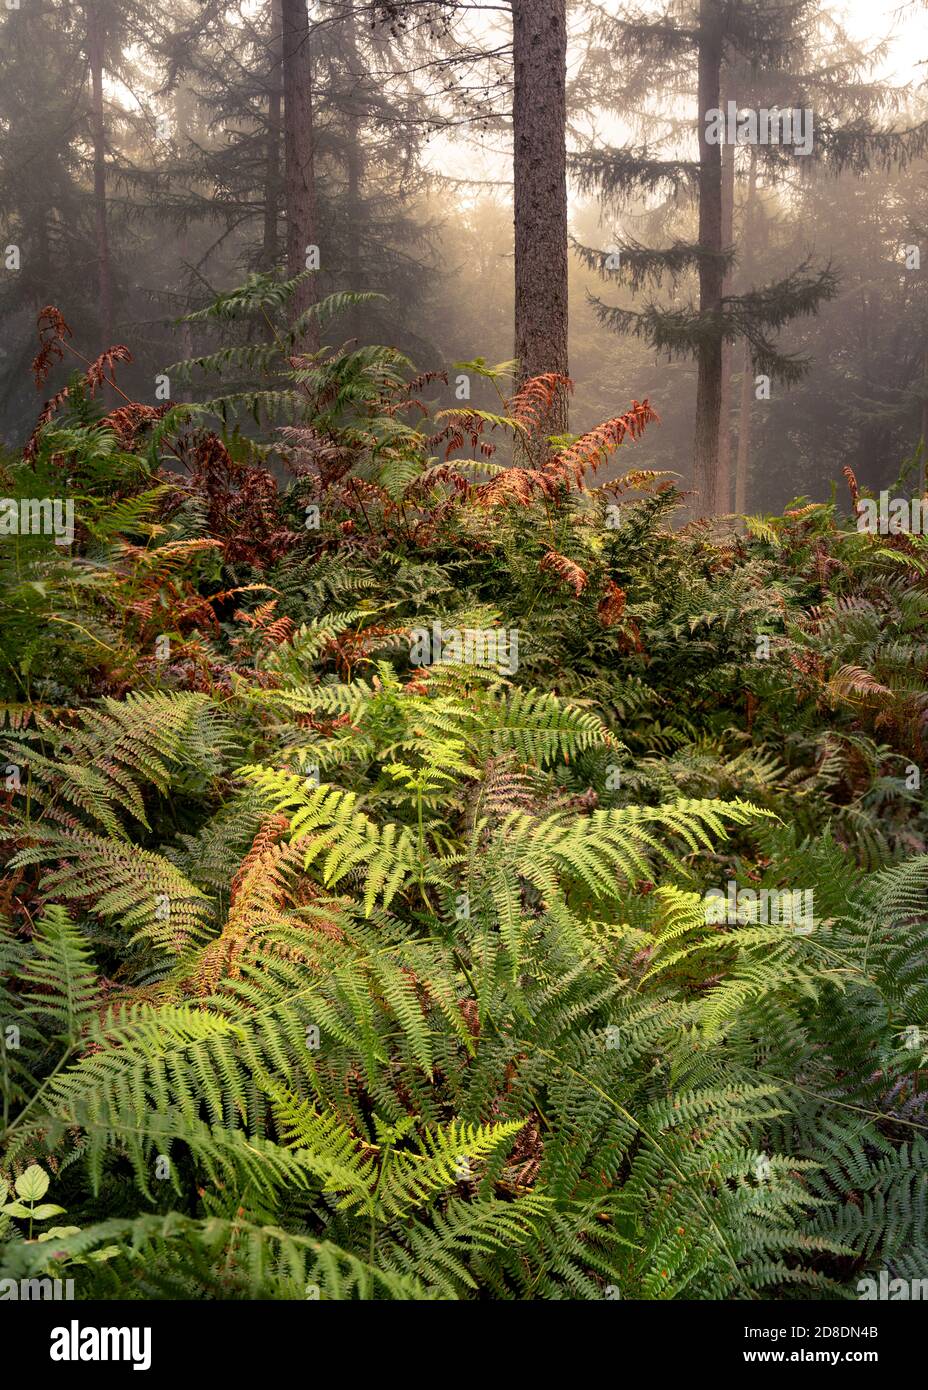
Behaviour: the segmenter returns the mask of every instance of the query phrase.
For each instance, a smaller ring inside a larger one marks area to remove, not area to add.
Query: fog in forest
[[[174,0],[166,5],[144,0],[5,0],[0,12],[1,413],[5,445],[22,447],[43,403],[81,362],[62,361],[37,391],[31,372],[38,310],[54,304],[72,329],[71,345],[88,359],[117,343],[129,349],[118,383],[131,399],[151,403],[202,397],[203,381],[170,368],[242,339],[215,319],[180,321],[253,275],[287,268],[286,113],[280,0]],[[928,425],[928,307],[921,258],[928,250],[928,159],[923,148],[928,15],[919,5],[769,2],[733,12],[721,59],[720,111],[736,113],[721,149],[721,249],[730,248],[720,289],[749,328],[721,344],[716,511],[769,512],[800,496],[822,498],[848,465],[861,483],[878,490],[914,460]],[[512,17],[508,5],[315,2],[301,43],[312,137],[317,299],[345,290],[377,293],[324,325],[323,343],[386,343],[406,353],[418,371],[448,374],[422,388],[429,407],[452,406],[464,396],[490,411],[499,405],[499,382],[456,364],[513,360]],[[698,4],[575,2],[568,5],[567,126],[570,430],[579,434],[647,397],[662,421],[638,446],[634,463],[673,472],[691,486],[700,333],[698,243],[699,59],[687,32]],[[743,113],[793,112],[796,129],[741,127]]]

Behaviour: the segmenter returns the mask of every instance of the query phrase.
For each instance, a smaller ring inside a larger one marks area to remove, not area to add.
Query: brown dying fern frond
[[[566,584],[570,587],[575,595],[579,596],[585,588],[588,582],[588,575],[579,565],[565,556],[552,549],[547,552],[540,563],[539,568],[553,572]]]
[[[573,444],[558,453],[548,464],[548,468],[563,478],[571,478],[577,487],[581,487],[586,471],[595,471],[628,437],[636,441],[649,423],[660,420],[646,398],[643,402],[633,401],[628,411],[607,421],[583,435]]]

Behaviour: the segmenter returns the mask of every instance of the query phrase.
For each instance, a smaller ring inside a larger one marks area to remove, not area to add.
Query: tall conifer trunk
[[[97,263],[98,314],[101,351],[111,347],[114,340],[112,265],[110,256],[106,198],[106,139],[103,96],[105,25],[100,0],[90,0],[85,6],[88,58],[91,81],[91,130],[93,150],[93,168],[95,228]]]
[[[346,208],[348,247],[348,289],[356,293],[362,291],[362,231],[364,219],[364,208],[362,198],[362,183],[364,175],[364,150],[362,142],[362,115],[353,91],[349,96],[349,107],[346,136]],[[352,13],[347,18],[346,41],[347,64],[351,72],[359,73],[361,65],[355,28],[357,17]],[[361,305],[353,305],[350,314],[351,335],[360,340],[363,326]]]
[[[271,16],[270,59],[265,169],[264,210],[262,253],[262,265],[265,270],[273,269],[277,266],[278,244],[278,220],[280,207],[282,107],[283,97],[283,57],[281,0],[270,0]]]
[[[743,364],[739,408],[738,443],[737,448],[735,482],[735,512],[740,515],[746,514],[747,506],[747,486],[750,463],[751,417],[753,394],[753,367],[748,339],[743,339]],[[757,178],[757,146],[751,146],[748,185],[741,236],[743,246],[753,244]]]
[[[731,426],[733,343],[723,338],[721,349],[720,413],[718,463],[715,509],[719,514],[729,514],[731,507]],[[722,195],[721,240],[723,249],[732,247],[733,241],[735,170],[735,147],[727,142],[722,148]],[[730,266],[723,275],[722,298],[733,294],[733,274]],[[725,110],[725,93],[721,105]]]
[[[547,372],[568,373],[568,265],[566,161],[566,0],[512,0],[514,69],[513,121],[514,155],[515,291],[515,354],[519,364],[519,382]],[[539,436],[567,431],[567,395],[562,390],[539,429]]]
[[[287,224],[287,263],[289,276],[293,277],[306,269],[307,248],[318,244],[315,188],[311,50],[306,0],[281,0],[284,96],[285,168],[285,193]],[[316,301],[314,277],[309,275],[301,284],[291,302],[293,321]],[[318,325],[312,319],[302,335],[301,346],[306,351],[314,351],[319,345]]]

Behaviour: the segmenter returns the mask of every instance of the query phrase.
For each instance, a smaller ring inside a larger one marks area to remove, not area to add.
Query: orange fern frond
[[[115,380],[115,367],[117,362],[131,363],[133,359],[128,346],[117,344],[101,352],[88,367],[85,377],[86,382],[92,394],[107,381],[111,382]]]
[[[582,486],[582,479],[587,470],[594,471],[620,446],[627,436],[636,441],[650,422],[659,422],[659,418],[647,399],[642,402],[634,401],[628,411],[607,421],[583,435],[573,444],[564,449],[549,462],[548,468],[566,478],[570,477],[578,487]]]
[[[850,699],[856,696],[871,700],[893,699],[893,692],[868,671],[856,665],[847,664],[842,666],[828,682],[828,689],[830,693],[841,698]]]
[[[573,381],[561,373],[550,372],[528,379],[509,401],[507,407],[509,418],[530,431],[536,430],[550,411],[559,392],[573,392]]]
[[[610,580],[607,585],[605,594],[598,606],[597,611],[599,619],[603,626],[608,627],[613,626],[620,621],[624,613],[627,597],[626,593],[618,584]]]
[[[813,502],[805,505],[803,507],[792,509],[787,509],[784,513],[784,515],[793,519],[802,519],[821,510],[821,504]]]
[[[113,411],[103,419],[102,424],[113,429],[123,448],[127,449],[135,443],[136,437],[142,426],[155,420],[162,418],[171,406],[170,401],[156,407],[137,402],[132,402]]]
[[[855,474],[849,465],[845,465],[842,470],[844,476],[847,481],[854,510],[856,511],[858,507],[859,495],[859,485]]]
[[[664,470],[642,469],[634,469],[628,471],[617,478],[608,481],[599,486],[598,491],[614,495],[618,495],[630,490],[640,490],[649,488],[657,479],[668,479],[671,475]],[[671,484],[665,483],[657,490],[661,491]]]
[[[73,336],[71,329],[58,309],[52,305],[46,305],[37,314],[37,325],[39,332],[40,348],[32,363],[32,371],[37,389],[44,384],[55,362],[63,359],[65,340]]]
[[[290,825],[287,817],[279,814],[271,814],[263,823],[254,838],[251,847],[232,878],[230,886],[230,908],[234,908],[244,885],[257,867],[265,863],[271,850],[279,841]],[[282,887],[278,880],[271,884],[271,892],[275,898],[278,907],[282,906],[284,898]]]
[[[275,619],[275,611],[277,604],[277,599],[271,599],[259,605],[251,612],[243,610],[237,610],[234,615],[235,621],[242,622],[253,629],[264,631]]]
[[[581,567],[567,557],[553,550],[549,550],[540,562],[539,569],[552,571],[572,589],[575,595],[581,594],[588,582],[588,575]]]
[[[557,483],[541,470],[516,467],[506,470],[488,483],[475,490],[474,499],[479,506],[489,507],[512,502],[521,505],[529,504],[535,494],[550,497],[557,491]]]
[[[128,542],[121,542],[121,553],[124,557],[133,561],[135,565],[158,570],[167,571],[183,566],[192,555],[210,550],[224,550],[224,544],[220,540],[202,537],[170,542],[162,546],[152,549],[134,545]]]

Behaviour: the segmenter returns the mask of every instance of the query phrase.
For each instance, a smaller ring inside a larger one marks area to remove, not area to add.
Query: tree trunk
[[[355,28],[357,17],[352,12],[347,18],[345,53],[349,80],[348,97],[349,104],[346,134],[346,213],[348,248],[348,290],[358,293],[363,291],[361,243],[365,209],[362,200],[362,182],[364,174],[364,151],[362,141],[362,113],[359,107],[361,88],[359,77],[361,67]],[[351,336],[360,341],[363,326],[361,305],[354,305],[350,313]]]
[[[740,394],[735,486],[735,513],[744,515],[747,508],[747,490],[750,461],[750,448],[753,372],[749,343],[745,338],[743,352],[743,367]],[[751,146],[748,185],[742,230],[742,246],[752,245],[757,173],[757,155],[756,146]]]
[[[281,0],[271,0],[270,62],[265,170],[265,181],[262,265],[263,270],[272,270],[278,265],[278,222],[280,206],[280,152],[282,123],[283,77],[282,17]]]
[[[99,0],[85,6],[87,29],[87,49],[91,80],[91,128],[93,148],[93,168],[99,314],[100,351],[107,349],[114,344],[112,270],[109,247],[106,198],[105,129],[103,100],[104,26]]]
[[[568,374],[568,265],[566,163],[566,0],[512,0],[514,72],[513,112],[515,264],[515,355],[518,360],[519,384],[544,373]],[[567,432],[567,390],[560,390],[527,450],[533,458],[543,453],[543,436]]]
[[[346,211],[348,219],[348,288],[355,293],[362,292],[361,247],[361,226],[363,215],[361,200],[361,185],[363,156],[359,115],[353,113],[349,118],[348,127]],[[362,312],[361,305],[352,306],[350,316],[351,336],[360,341],[362,330]]]
[[[723,515],[731,512],[731,419],[733,343],[726,338],[721,346],[720,421],[718,457],[718,470],[715,509]],[[722,166],[721,240],[723,248],[730,248],[733,243],[733,224],[735,177],[735,146],[726,142],[721,148]],[[733,273],[731,267],[723,274],[722,297],[731,296],[733,289]],[[719,104],[725,109],[725,96]]]
[[[189,227],[185,224],[181,229],[178,237],[177,248],[178,261],[184,269],[183,287],[186,292],[186,302],[183,307],[185,316],[192,311],[192,290],[193,276],[189,269],[190,252]],[[194,338],[191,324],[183,319],[177,326],[180,341],[179,354],[180,360],[189,361],[195,356]],[[176,392],[171,393],[172,399],[190,404],[194,399],[193,383],[188,378]]]
[[[739,421],[735,486],[735,512],[740,515],[744,515],[747,507],[747,482],[750,459],[750,443],[753,373],[749,342],[745,338],[743,352],[743,365],[739,409]]]
[[[721,145],[707,141],[706,113],[719,107],[722,52],[722,27],[719,0],[699,0],[698,76],[699,170],[699,244],[701,253],[699,267],[700,313],[707,316],[719,315],[721,305],[723,276],[719,255],[722,248],[722,208]],[[722,367],[722,343],[719,335],[712,331],[699,348],[693,467],[693,481],[697,506],[703,514],[713,514],[717,501]]]
[[[283,61],[285,152],[285,189],[287,228],[287,262],[289,276],[296,276],[307,268],[307,248],[318,245],[316,218],[312,92],[312,72],[306,0],[281,0]],[[299,286],[291,302],[291,316],[294,323],[316,300],[314,279],[310,275]],[[301,333],[299,347],[306,352],[317,350],[319,342],[318,325],[312,318]]]

